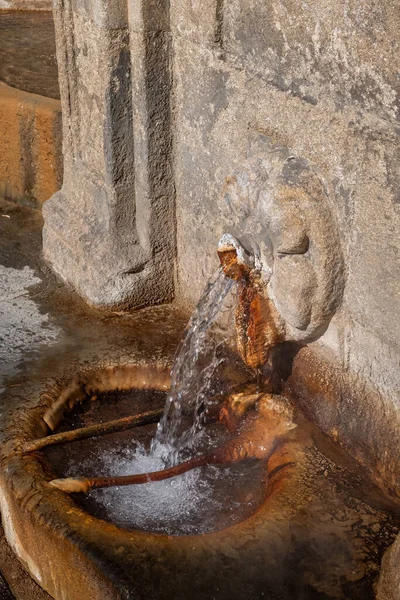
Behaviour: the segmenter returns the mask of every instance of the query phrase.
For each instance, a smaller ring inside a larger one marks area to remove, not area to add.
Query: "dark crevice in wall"
[[[138,130],[135,136],[135,167],[136,182],[135,186],[137,198],[149,196],[150,207],[137,205],[137,228],[146,232],[153,257],[162,252],[171,262],[176,253],[175,240],[175,191],[173,169],[172,95],[172,85],[173,77],[172,68],[169,2],[161,3],[152,1],[143,3],[142,13],[143,23],[143,31],[138,50],[143,53],[143,69],[138,69],[133,75],[135,126]],[[140,128],[139,123],[143,124],[145,139],[139,138]],[[148,207],[152,213],[149,219]]]
[[[23,118],[23,115],[20,115],[20,125],[19,132],[21,152],[21,158],[24,176],[24,197],[28,200],[33,200],[35,180],[33,151],[34,135],[34,118],[32,114],[29,118]]]
[[[116,63],[110,74],[108,88],[105,95],[106,113],[106,120],[104,126],[105,149],[107,157],[106,166],[112,185],[127,184],[133,189],[134,165],[134,154],[132,130],[133,126],[131,85],[131,62],[129,48],[129,35],[126,31],[121,39],[121,49]]]
[[[79,113],[78,90],[79,83],[78,78],[78,70],[76,62],[75,47],[76,49],[74,26],[74,15],[71,0],[54,0],[54,14],[57,33],[60,39],[58,45],[59,50],[58,63],[60,74],[64,89],[62,108],[65,120],[69,125],[69,141],[65,140],[64,146],[72,148],[74,157],[78,158],[79,150],[79,146],[78,142],[80,133],[75,124],[80,122]],[[76,119],[72,118],[73,112],[78,113]]]
[[[216,0],[216,16],[214,36],[214,41],[217,46],[223,51],[223,36],[224,14],[224,6],[225,0]]]

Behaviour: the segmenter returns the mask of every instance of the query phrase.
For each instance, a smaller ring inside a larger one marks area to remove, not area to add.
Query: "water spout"
[[[226,276],[235,280],[245,278],[246,280],[255,269],[260,267],[258,259],[255,254],[248,251],[235,237],[230,234],[224,234],[219,241],[217,252],[221,263],[222,268]]]

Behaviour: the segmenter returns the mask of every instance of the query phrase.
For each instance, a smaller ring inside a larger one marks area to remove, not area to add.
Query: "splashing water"
[[[151,452],[153,456],[162,458],[165,466],[172,466],[184,458],[187,450],[193,450],[204,434],[202,426],[202,414],[213,402],[213,397],[217,392],[215,374],[227,359],[224,349],[232,344],[235,336],[234,323],[234,316],[236,304],[236,282],[224,276],[222,269],[218,269],[210,280],[189,322],[182,342],[176,355],[171,375],[171,389],[166,404],[163,416],[159,423],[155,437],[151,445]]]
[[[82,466],[87,473],[117,476],[161,470],[219,445],[228,439],[230,433],[217,422],[205,424],[205,416],[215,405],[218,409],[227,381],[225,369],[240,366],[235,352],[236,334],[234,319],[237,303],[237,282],[224,276],[222,269],[218,269],[209,282],[190,320],[181,344],[177,352],[171,375],[171,389],[165,405],[164,414],[150,443],[127,440],[116,443],[101,452],[90,455],[85,463],[71,461],[66,475],[74,477],[82,474]],[[90,492],[86,499],[91,510],[119,525],[125,527],[175,535],[199,534],[227,527],[252,514],[264,497],[264,468],[259,461],[247,461],[235,464],[211,466],[193,470],[172,479],[142,485],[101,489]]]
[[[227,468],[220,466],[208,466],[203,469],[195,469],[172,479],[141,485],[100,489],[91,491],[85,499],[90,511],[122,527],[175,535],[199,534],[224,528],[239,522],[253,513],[262,500],[264,493],[262,465],[257,461],[250,461],[231,465]],[[85,472],[96,471],[100,465],[103,472],[121,475],[131,474],[133,470],[139,474],[164,468],[163,460],[147,452],[143,444],[132,444],[128,446],[114,447],[112,451],[107,450],[84,462],[80,462],[79,469],[84,468]],[[77,474],[77,466],[73,462],[67,474],[73,476]]]

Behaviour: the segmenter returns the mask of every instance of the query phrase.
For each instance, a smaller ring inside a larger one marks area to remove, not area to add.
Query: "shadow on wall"
[[[57,64],[56,59],[54,26],[50,3],[46,1],[36,0],[33,9],[33,2],[11,2],[0,0],[0,15],[0,195],[12,201],[39,207],[62,186],[62,136]]]

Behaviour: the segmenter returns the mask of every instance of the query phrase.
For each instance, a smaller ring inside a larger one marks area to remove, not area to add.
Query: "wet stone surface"
[[[86,368],[91,365],[125,364],[136,360],[171,363],[180,336],[188,318],[169,306],[156,307],[124,315],[96,311],[89,308],[80,298],[57,279],[41,259],[41,235],[42,219],[39,211],[0,201],[0,279],[1,283],[0,314],[1,361],[0,366],[0,390],[3,394],[7,391],[8,400],[1,402],[1,411],[4,417],[9,407],[14,411],[16,404],[37,403],[37,397],[28,398],[27,390],[42,390],[41,386],[51,377],[61,376],[65,378],[76,373],[77,367]],[[24,386],[24,396],[19,395],[19,389]]]
[[[291,505],[288,518],[288,505],[282,505],[282,520],[287,519],[287,526],[278,525],[278,541],[274,541],[274,560],[283,570],[285,584],[264,570],[271,560],[268,545],[263,549],[257,536],[238,552],[241,564],[251,564],[253,577],[273,593],[280,590],[278,598],[369,600],[373,598],[373,585],[377,575],[382,554],[393,541],[399,530],[400,513],[369,480],[364,470],[316,427],[301,417],[294,437],[307,449],[303,473],[287,501]],[[248,462],[232,466],[219,466],[215,474],[220,486],[214,488],[208,466],[195,470],[185,482],[181,477],[174,480],[137,486],[135,490],[115,488],[73,495],[75,502],[94,516],[115,523],[124,528],[179,535],[216,531],[250,517],[265,500],[261,486],[265,485],[266,464]],[[155,431],[155,424],[136,429],[45,449],[45,454],[56,477],[110,475],[136,472],[144,456],[136,451],[137,445],[147,446]],[[164,399],[160,393],[136,391],[100,395],[87,400],[74,412],[66,417],[59,430],[74,429],[107,420],[116,412],[122,416],[159,407]],[[216,582],[219,560],[210,544],[210,565],[214,564]],[[232,480],[243,490],[242,498],[230,498],[235,492]],[[197,500],[214,512],[212,522]],[[225,496],[226,511],[218,511],[218,505]],[[260,597],[253,594],[254,582],[249,583],[249,598]],[[236,583],[243,586],[246,577],[243,573]],[[237,499],[236,515],[228,514]],[[228,597],[222,581],[221,598]],[[212,495],[212,499],[203,492],[207,486]],[[176,504],[166,508],[163,500]],[[147,470],[156,470],[150,460]],[[231,597],[243,598],[242,592]]]
[[[3,574],[0,581],[0,600],[36,600],[51,600],[51,598],[30,576],[24,569],[9,546],[4,536],[3,530],[0,526],[0,570]]]
[[[14,596],[12,595],[8,586],[4,578],[0,575],[0,599],[3,600],[13,600]]]

